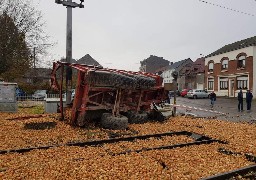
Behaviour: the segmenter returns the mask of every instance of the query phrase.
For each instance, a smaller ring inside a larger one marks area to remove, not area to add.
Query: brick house
[[[194,89],[204,89],[205,87],[205,83],[204,85],[205,79],[205,59],[203,58],[198,58],[195,62],[191,63],[189,63],[181,69],[179,74],[180,76],[180,89],[185,89],[189,88]]]
[[[256,81],[256,63],[253,62],[256,55],[256,36],[249,38],[229,44],[221,48],[205,57],[205,80],[206,88],[210,91],[214,90],[217,95],[220,96],[236,97],[241,87],[244,93],[245,93],[247,89],[251,89],[253,94],[256,94],[256,83],[252,83]]]

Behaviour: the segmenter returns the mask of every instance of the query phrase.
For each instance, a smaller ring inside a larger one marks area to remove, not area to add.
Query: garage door
[[[197,89],[204,89],[203,86],[203,84],[201,84],[197,83]]]

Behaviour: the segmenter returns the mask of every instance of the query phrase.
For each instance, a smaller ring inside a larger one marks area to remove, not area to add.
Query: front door
[[[230,80],[229,81],[229,97],[234,97],[234,80],[232,79]]]

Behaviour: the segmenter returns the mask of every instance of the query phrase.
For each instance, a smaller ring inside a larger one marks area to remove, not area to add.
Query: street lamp
[[[80,0],[80,4],[76,3],[77,2],[72,2],[72,0],[55,0],[55,3],[60,4],[67,7],[67,22],[66,41],[66,62],[71,63],[72,59],[72,8],[77,8],[75,7],[84,8],[84,5],[82,4],[84,1],[85,0]],[[69,105],[71,104],[71,98],[72,80],[72,68],[68,66],[67,65],[66,72],[66,104]]]

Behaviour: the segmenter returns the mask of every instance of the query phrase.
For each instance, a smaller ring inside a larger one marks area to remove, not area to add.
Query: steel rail
[[[215,175],[211,176],[201,179],[202,180],[221,180],[230,179],[238,175],[245,175],[251,172],[256,172],[256,164],[252,165],[244,167],[231,171],[220,174]],[[256,177],[252,178],[255,179],[255,178]]]
[[[157,149],[168,149],[179,147],[183,147],[187,145],[189,146],[191,145],[195,145],[209,143],[213,142],[226,143],[226,142],[221,141],[212,139],[209,137],[195,133],[186,131],[181,131],[179,132],[169,132],[157,134],[150,134],[146,135],[134,136],[119,138],[113,138],[101,140],[87,141],[80,142],[68,143],[60,145],[53,145],[47,146],[33,147],[17,149],[4,150],[0,150],[0,154],[13,153],[23,153],[38,149],[38,150],[42,149],[46,149],[64,146],[78,146],[82,147],[89,146],[96,146],[104,144],[108,144],[115,143],[123,141],[133,141],[137,139],[143,140],[146,139],[153,138],[151,137],[159,138],[163,136],[185,135],[194,139],[195,141],[196,142],[181,144],[168,146],[154,147]],[[154,150],[151,148],[144,148],[150,150],[150,149]],[[142,150],[138,150],[139,153]]]

